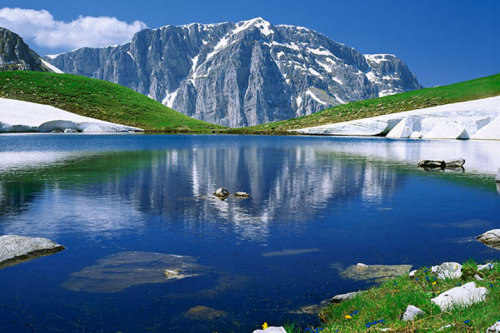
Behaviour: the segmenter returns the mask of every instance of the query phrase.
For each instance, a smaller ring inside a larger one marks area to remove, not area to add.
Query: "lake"
[[[498,257],[498,252],[476,241],[475,236],[500,226],[500,195],[494,182],[494,175],[500,166],[500,141],[394,140],[382,138],[364,138],[177,135],[30,135],[0,135],[0,234],[14,234],[49,238],[65,246],[64,251],[0,270],[0,332],[250,332],[266,321],[272,326],[294,321],[303,326],[318,323],[315,316],[301,311],[301,307],[318,303],[335,295],[373,286],[372,280],[353,280],[341,275],[344,269],[357,263],[390,265],[409,264],[416,268],[448,261],[485,260]],[[465,170],[456,172],[426,171],[415,167],[419,159],[455,159],[466,158]],[[223,202],[210,194],[222,185],[232,192],[245,191],[251,194],[249,199],[230,197]],[[164,269],[186,278],[166,279]]]

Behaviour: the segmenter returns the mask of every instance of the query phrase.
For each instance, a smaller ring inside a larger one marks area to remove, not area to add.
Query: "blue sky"
[[[256,0],[240,2],[226,0],[192,1],[145,0],[141,1],[121,0],[94,0],[78,1],[56,0],[2,0],[0,8],[15,8],[45,10],[43,18],[29,17],[16,23],[12,12],[4,12],[3,23],[0,12],[0,25],[6,25],[5,20],[9,21],[35,50],[43,55],[69,50],[84,43],[127,40],[133,32],[146,26],[152,28],[170,24],[177,25],[194,22],[207,23],[245,20],[260,16],[274,24],[301,25],[318,31],[337,41],[353,47],[363,53],[394,53],[405,61],[424,86],[443,85],[500,72],[500,0],[429,0],[410,1],[398,0],[358,1],[312,0],[306,1],[284,0]],[[72,28],[75,33],[69,34],[59,31],[53,31],[49,34],[36,34],[42,24],[51,25],[52,29],[66,31]],[[99,20],[92,17],[109,17]]]

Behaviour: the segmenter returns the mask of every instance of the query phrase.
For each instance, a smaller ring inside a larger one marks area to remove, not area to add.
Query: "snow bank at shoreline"
[[[415,110],[350,121],[300,129],[294,131],[305,134],[339,135],[348,136],[384,136],[392,138],[452,139],[500,140],[500,96],[458,103],[455,103]]]
[[[0,132],[72,132],[97,133],[143,132],[143,130],[139,128],[122,125],[82,116],[50,106],[46,105],[9,99],[0,98]]]

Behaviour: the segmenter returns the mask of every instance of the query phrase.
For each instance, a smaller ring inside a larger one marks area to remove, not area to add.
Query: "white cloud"
[[[15,8],[2,8],[0,11],[0,26],[4,27],[12,31],[42,47],[49,48],[57,48],[66,47],[70,48],[91,47],[100,47],[115,44],[121,44],[131,40],[134,33],[147,27],[144,22],[136,20],[130,24],[113,17],[100,16],[102,17],[81,16],[70,22],[56,21],[52,14],[46,10],[39,10]]]

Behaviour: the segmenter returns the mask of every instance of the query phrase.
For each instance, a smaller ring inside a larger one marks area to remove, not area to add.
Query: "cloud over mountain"
[[[16,8],[2,8],[0,11],[0,26],[7,28],[17,33],[26,39],[33,41],[36,45],[47,48],[56,48],[60,47],[77,48],[86,46],[91,47],[100,47],[113,44],[120,44],[129,41],[135,33],[147,27],[145,23],[137,20],[131,23],[121,21],[115,17],[99,16],[101,17],[84,16],[80,16],[72,21],[68,22],[56,20],[52,14],[46,10],[39,10]]]

